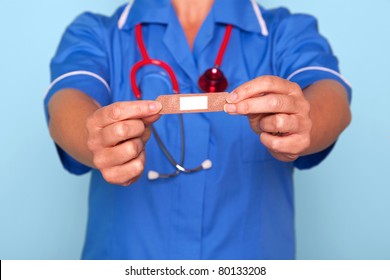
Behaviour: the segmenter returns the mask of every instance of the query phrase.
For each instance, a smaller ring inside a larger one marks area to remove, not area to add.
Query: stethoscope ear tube
[[[165,155],[173,167],[175,167],[176,171],[172,173],[168,174],[161,174],[153,170],[148,171],[148,175],[147,176],[149,180],[155,180],[161,178],[170,178],[175,177],[181,173],[190,173],[197,172],[203,170],[209,169],[212,167],[212,163],[210,159],[205,160],[202,164],[195,168],[191,169],[186,168],[183,166],[184,162],[185,148],[185,140],[184,142],[185,137],[183,121],[183,117],[180,113],[179,117],[180,129],[180,136],[182,145],[181,150],[181,157],[180,164],[175,161],[175,160],[164,144],[159,135],[157,131],[153,125],[151,125],[152,132],[154,135],[158,144]]]
[[[137,44],[141,53],[142,59],[133,66],[129,74],[130,82],[132,90],[137,100],[142,100],[142,94],[136,82],[136,75],[139,69],[149,64],[159,66],[167,72],[171,80],[174,94],[179,94],[180,90],[178,81],[172,68],[166,62],[156,59],[150,58],[144,43],[142,33],[142,25],[137,23],[135,32]],[[191,173],[212,168],[212,162],[208,159],[196,168],[190,169],[184,167],[185,141],[184,132],[183,117],[180,113],[179,117],[180,127],[180,137],[182,142],[180,163],[177,163],[162,141],[154,126],[151,125],[152,132],[156,138],[158,144],[169,161],[172,166],[175,167],[176,171],[169,174],[161,174],[155,171],[151,170],[148,173],[148,180],[154,180],[160,178],[171,178],[183,173]],[[227,87],[227,82],[223,75],[222,71],[218,68],[221,64],[230,36],[233,27],[229,24],[226,29],[223,41],[215,63],[216,66],[211,70],[211,77],[210,75],[202,79],[201,88],[205,88],[209,93],[212,89],[213,92],[221,87]]]
[[[171,164],[171,165],[175,166],[178,165],[178,164],[173,157],[164,144],[156,130],[154,126],[155,125],[151,125],[152,132],[154,135],[158,144],[167,158]],[[185,140],[184,128],[183,121],[183,117],[184,116],[180,115],[179,116],[180,136],[182,145],[181,148],[181,156],[180,165],[184,164],[185,144],[184,140]]]
[[[175,167],[177,169],[174,173],[166,174],[162,174],[157,172],[153,170],[149,170],[147,176],[149,180],[155,180],[161,178],[171,178],[175,177],[181,173],[187,173],[187,174],[209,169],[212,167],[212,161],[208,159],[207,159],[199,166],[195,168],[191,169],[187,169],[182,166],[177,164]]]

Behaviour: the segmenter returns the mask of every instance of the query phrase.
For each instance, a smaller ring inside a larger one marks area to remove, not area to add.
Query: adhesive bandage
[[[174,114],[189,113],[210,112],[214,112],[223,111],[226,100],[228,93],[226,92],[221,92],[217,93],[191,94],[179,94],[161,95],[155,100],[158,101],[162,104],[162,109],[159,114]]]

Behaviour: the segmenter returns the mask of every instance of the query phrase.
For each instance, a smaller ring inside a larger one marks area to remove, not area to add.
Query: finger
[[[149,139],[151,135],[151,127],[149,126],[147,127],[146,127],[144,132],[141,137],[141,140],[144,142],[142,143],[146,143]]]
[[[267,132],[273,134],[277,133],[281,133],[285,134],[288,133],[292,134],[298,132],[299,130],[299,124],[298,117],[297,115],[279,114],[271,114],[273,115],[268,115],[264,117],[261,119],[259,124],[262,131]]]
[[[277,136],[264,132],[260,134],[260,140],[271,152],[285,154],[289,156],[296,157],[302,154],[310,145],[310,138],[297,134],[292,134],[285,136]]]
[[[145,160],[145,152],[143,151],[138,157],[122,165],[109,168],[102,170],[102,174],[105,180],[110,183],[119,185],[126,186],[134,182],[139,179],[142,174],[144,170]]]
[[[108,147],[117,145],[117,144],[129,139],[139,137],[143,134],[145,130],[145,126],[142,120],[127,120],[126,121],[122,121],[111,124],[105,127],[101,131],[101,145],[104,147]]]
[[[143,167],[142,170],[139,175],[134,177],[125,183],[124,186],[128,186],[133,183],[137,181],[142,176],[144,169],[146,160],[146,156],[145,151],[146,150],[142,151],[138,158],[141,162]]]
[[[291,162],[296,160],[300,156],[296,155],[281,153],[279,153],[270,151],[271,155],[277,159],[284,162]]]
[[[243,84],[235,89],[232,93],[228,95],[227,100],[228,103],[236,103],[242,100],[255,96],[259,96],[270,93],[274,93],[287,95],[297,93],[301,93],[301,89],[298,84],[289,81],[276,76],[262,76]]]
[[[240,114],[244,115],[264,113],[282,113],[293,114],[299,112],[299,106],[297,106],[296,98],[292,96],[285,95],[279,94],[267,94],[267,95],[250,98],[246,99],[234,104],[225,104],[225,112],[232,114]]]
[[[117,122],[124,120],[133,119],[139,119],[149,117],[157,114],[162,108],[161,103],[156,101],[145,101],[118,102],[102,108],[98,110],[96,118],[97,120],[97,125],[102,128],[111,124]]]
[[[120,165],[124,164],[138,157],[144,149],[144,143],[141,138],[137,138],[130,140],[126,141],[116,146],[104,149],[94,156],[94,164],[98,169],[102,169]]]
[[[149,117],[143,118],[143,120],[146,126],[150,125],[157,121],[161,116],[162,115],[156,114],[158,115],[154,115]]]

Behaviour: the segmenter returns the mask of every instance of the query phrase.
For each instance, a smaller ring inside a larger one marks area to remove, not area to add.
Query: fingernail
[[[150,111],[155,112],[153,111],[158,111],[160,110],[162,106],[161,103],[157,102],[152,102],[154,103],[150,103],[149,106]]]
[[[234,104],[225,104],[224,107],[224,111],[228,113],[236,113],[237,109],[236,110],[236,105]]]
[[[236,92],[233,92],[229,94],[226,100],[227,100],[228,103],[232,103],[238,100],[238,96]]]

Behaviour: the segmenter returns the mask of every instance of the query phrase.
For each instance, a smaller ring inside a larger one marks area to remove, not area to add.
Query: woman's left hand
[[[262,76],[246,83],[238,87],[228,96],[225,111],[230,114],[234,114],[247,115],[250,125],[254,132],[260,135],[260,140],[274,157],[282,161],[294,161],[310,147],[311,137],[312,121],[310,115],[310,104],[306,99],[299,85],[284,79],[274,76]]]

